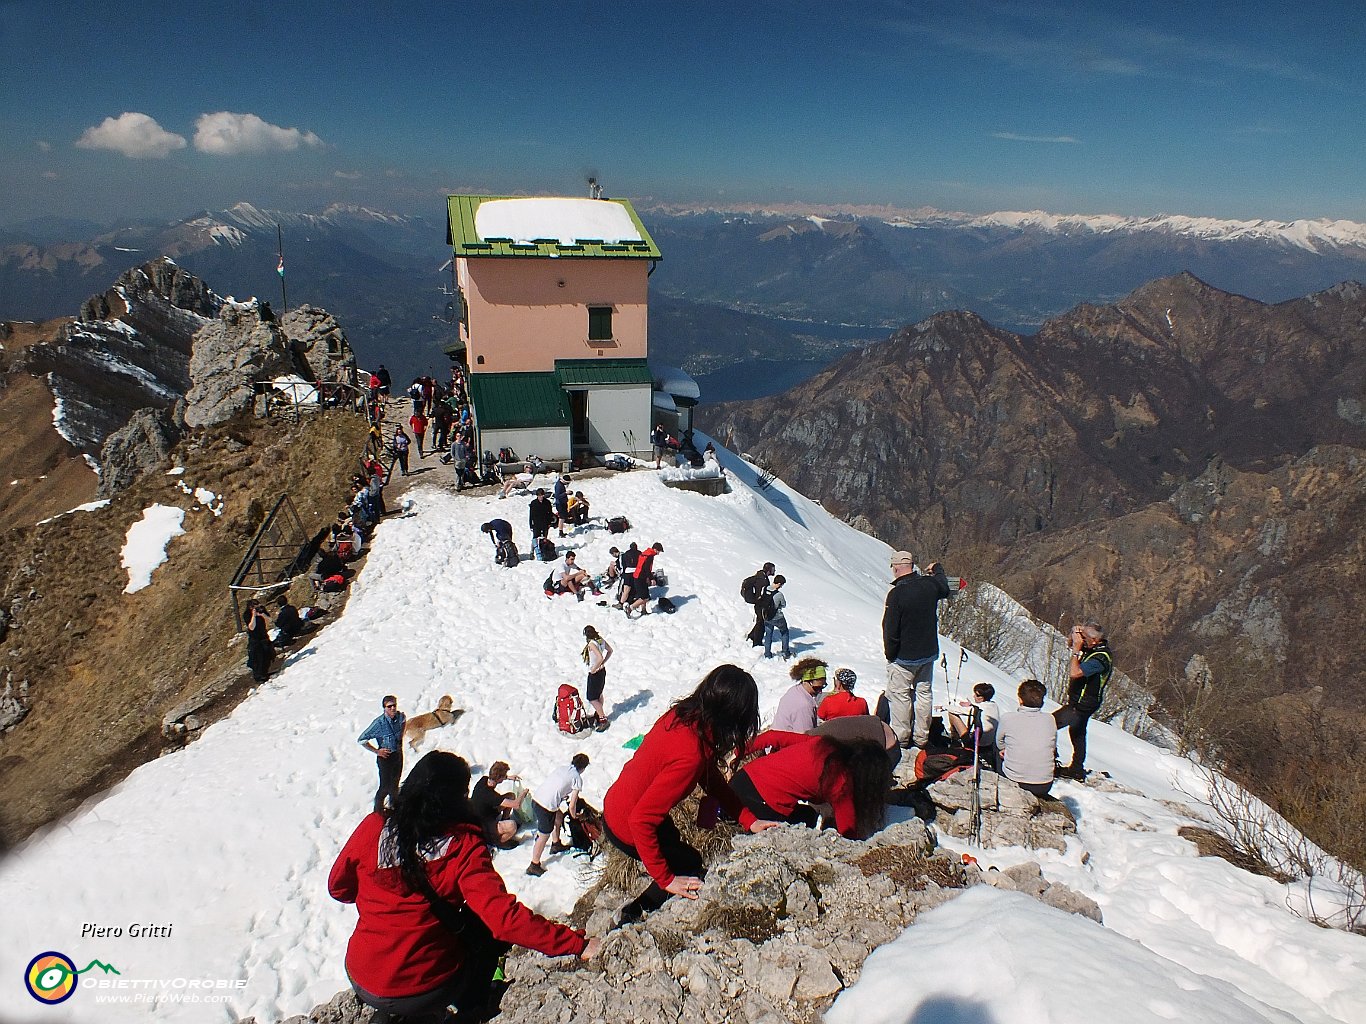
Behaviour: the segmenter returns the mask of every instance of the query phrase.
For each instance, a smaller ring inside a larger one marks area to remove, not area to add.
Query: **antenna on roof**
[[[589,198],[597,200],[602,198],[602,188],[595,175],[590,175],[586,177],[589,188]]]

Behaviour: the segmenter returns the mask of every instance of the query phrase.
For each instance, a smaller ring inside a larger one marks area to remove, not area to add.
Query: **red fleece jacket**
[[[407,887],[397,865],[379,866],[379,846],[384,817],[371,813],[361,822],[340,853],[329,874],[328,889],[334,899],[358,905],[359,920],[348,945],[346,967],[349,977],[371,994],[393,999],[430,993],[450,981],[466,960],[462,939],[437,921],[426,898]],[[495,938],[555,956],[581,953],[587,944],[581,932],[534,914],[507,892],[492,863],[484,837],[475,825],[456,825],[428,857],[427,872],[437,893],[454,905],[467,904],[489,928]]]
[[[839,717],[868,715],[870,711],[866,700],[847,691],[839,690],[826,697],[820,704],[817,711],[818,718],[822,721],[827,721]]]
[[[653,881],[666,888],[675,877],[661,854],[656,831],[672,809],[699,785],[721,803],[725,812],[747,830],[756,818],[741,804],[714,765],[695,729],[677,722],[672,709],[657,721],[604,797],[603,811],[606,823],[616,837],[635,848]]]
[[[828,785],[822,783],[829,751],[823,737],[771,730],[761,734],[750,745],[751,752],[773,746],[777,750],[748,763],[742,770],[767,805],[783,816],[791,815],[800,800],[815,804],[825,803],[833,806],[837,831],[849,838],[857,838],[856,815],[849,776],[833,766]]]

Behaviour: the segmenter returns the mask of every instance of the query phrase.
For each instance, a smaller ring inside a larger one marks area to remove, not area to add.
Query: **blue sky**
[[[1360,0],[1268,2],[1022,3],[980,0],[856,3],[522,2],[418,4],[346,3],[91,4],[0,2],[4,147],[0,151],[0,224],[49,215],[112,221],[135,216],[176,217],[241,201],[311,211],[337,200],[439,216],[446,191],[580,193],[585,172],[597,171],[610,194],[679,203],[855,203],[970,211],[1037,208],[1061,213],[1184,214],[1238,218],[1328,217],[1366,221],[1366,3]]]

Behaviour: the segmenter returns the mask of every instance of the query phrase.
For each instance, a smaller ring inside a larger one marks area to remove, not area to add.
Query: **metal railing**
[[[229,583],[235,621],[239,632],[245,628],[240,605],[243,593],[253,596],[263,591],[270,592],[286,588],[295,576],[307,570],[312,558],[312,543],[288,494],[284,492],[278,499],[253,536],[247,551]]]

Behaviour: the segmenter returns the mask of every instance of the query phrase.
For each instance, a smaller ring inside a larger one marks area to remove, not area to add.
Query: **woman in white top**
[[[602,697],[605,684],[605,664],[614,651],[611,645],[601,637],[593,626],[587,624],[583,631],[586,643],[581,655],[588,667],[586,690],[586,698],[596,713],[596,730],[600,732],[605,731],[610,724],[604,708]]]

